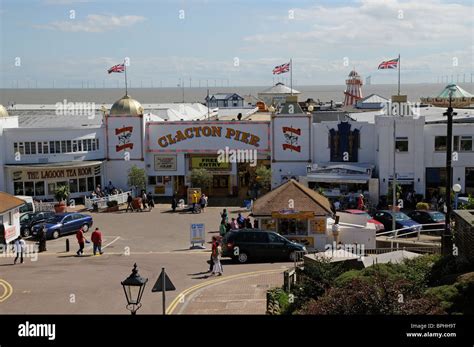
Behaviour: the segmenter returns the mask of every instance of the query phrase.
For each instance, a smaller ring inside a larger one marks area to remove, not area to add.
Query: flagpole
[[[400,57],[400,53],[398,56],[398,95],[400,95],[400,64],[401,66]]]
[[[290,58],[290,81],[291,95],[293,95],[293,91],[292,78],[292,73],[293,67],[292,62],[292,58]]]
[[[128,95],[128,91],[127,78],[127,74],[126,61],[124,61],[124,65],[125,79],[126,95]]]

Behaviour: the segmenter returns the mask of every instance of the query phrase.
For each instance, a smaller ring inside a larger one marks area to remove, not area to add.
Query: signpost
[[[191,224],[190,229],[190,241],[191,245],[190,249],[205,249],[204,245],[205,241],[205,225],[204,223],[200,223],[198,224]],[[200,246],[196,246],[196,244],[200,244]]]
[[[173,291],[177,289],[175,287],[168,276],[165,271],[165,268],[162,268],[162,271],[153,288],[152,287],[152,292],[157,292],[162,291],[163,316],[164,315],[166,314],[166,299],[165,292],[168,291]]]

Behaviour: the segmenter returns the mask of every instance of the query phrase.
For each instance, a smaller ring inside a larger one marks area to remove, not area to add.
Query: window
[[[56,153],[55,150],[55,143],[54,141],[50,141],[49,143],[50,147],[50,153],[52,154]]]
[[[61,153],[65,153],[67,152],[66,141],[64,140],[62,141],[61,142]]]
[[[87,140],[82,140],[83,144],[83,146],[82,147],[84,152],[88,151],[87,150]]]
[[[48,183],[48,195],[54,195],[55,191],[55,183]]]
[[[14,194],[17,195],[24,195],[24,191],[23,182],[14,182]]]
[[[156,176],[148,176],[148,185],[156,185]]]
[[[453,151],[459,151],[459,136],[454,136],[453,143]]]
[[[463,151],[472,151],[473,143],[472,137],[470,136],[461,136],[460,143],[460,150]]]
[[[308,222],[307,220],[295,219],[278,219],[278,232],[283,235],[307,235],[308,233]]]
[[[18,144],[16,141],[14,144],[14,153],[15,157],[18,152]]]
[[[87,141],[87,151],[92,151],[92,141],[93,140],[89,139]]]
[[[95,189],[94,181],[94,177],[87,177],[87,191],[94,191]]]
[[[77,140],[72,140],[72,152],[77,152],[78,150]]]
[[[58,141],[55,141],[55,153],[61,153],[61,148],[60,143],[62,142]]]
[[[435,136],[435,151],[446,151],[447,149],[447,137],[445,136]]]
[[[82,140],[77,140],[78,150],[78,152],[82,152],[83,151]]]
[[[25,143],[21,142],[19,144],[19,152],[21,155],[25,154],[25,151],[24,144]]]
[[[36,142],[32,142],[30,143],[31,149],[31,154],[36,154]]]
[[[70,193],[77,193],[78,191],[78,180],[76,179],[70,179],[69,182]]]
[[[45,182],[43,181],[37,181],[39,182],[35,182],[35,196],[41,196],[45,195]]]
[[[49,152],[49,142],[45,141],[44,143],[43,141],[43,152],[44,154],[48,154]]]
[[[99,149],[99,139],[96,139],[96,147],[98,151]]]
[[[66,141],[66,143],[67,153],[71,153],[72,152],[71,141],[72,140],[70,140]]]
[[[96,151],[96,143],[95,139],[92,139],[92,151]]]
[[[408,152],[408,137],[397,137],[395,147],[397,152]]]
[[[474,194],[474,167],[466,167],[465,170],[465,192],[468,194]]]
[[[34,182],[30,181],[24,183],[25,187],[24,191],[25,195],[30,196],[34,196]]]
[[[37,144],[38,154],[42,154],[43,152],[43,145],[42,147],[43,143],[42,142],[38,142]]]
[[[79,181],[79,192],[87,192],[87,183],[86,178],[80,178]]]
[[[95,176],[95,186],[100,185],[101,183],[101,176]]]
[[[30,142],[25,142],[25,154],[29,155],[30,153],[31,155],[31,151]]]

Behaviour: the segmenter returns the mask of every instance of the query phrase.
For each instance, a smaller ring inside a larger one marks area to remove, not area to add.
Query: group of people
[[[102,198],[111,195],[116,195],[124,192],[122,190],[117,188],[113,185],[111,181],[110,180],[108,186],[103,189],[102,189],[100,184],[97,185],[95,190],[93,191],[91,195],[93,199],[96,198]]]
[[[84,252],[85,244],[88,243],[92,242],[93,244],[93,251],[94,257],[98,252],[101,256],[103,254],[102,247],[102,234],[99,228],[95,228],[94,233],[93,231],[90,238],[91,240],[90,241],[86,239],[85,235],[84,234],[84,230],[82,227],[77,231],[76,236],[76,238],[79,246],[79,250],[76,252],[77,256],[82,256]]]
[[[221,214],[221,220],[219,228],[219,232],[221,236],[224,236],[227,232],[231,230],[246,229],[258,228],[257,220],[254,220],[254,223],[251,222],[250,217],[244,217],[239,212],[237,218],[231,218],[230,222],[228,214],[227,209],[223,209],[223,211]]]
[[[193,191],[191,198],[192,200],[192,213],[195,213],[204,212],[206,205],[207,207],[208,202],[208,198],[204,193],[200,194],[196,191]]]
[[[143,191],[142,189],[140,196],[140,202],[137,206],[137,208],[134,208],[133,203],[133,198],[131,194],[129,192],[127,195],[127,204],[126,213],[130,209],[133,213],[136,209],[136,211],[151,210],[155,207],[155,205],[151,191],[147,194],[144,189]]]

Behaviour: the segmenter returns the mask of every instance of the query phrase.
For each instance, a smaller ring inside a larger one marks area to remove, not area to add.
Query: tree
[[[212,174],[209,173],[209,171],[203,168],[198,168],[200,169],[192,169],[190,177],[191,183],[194,188],[200,188],[205,189],[209,187],[211,185],[212,181]]]
[[[262,187],[266,189],[270,189],[271,183],[272,174],[271,173],[271,169],[268,168],[262,165],[263,166],[258,167],[255,171],[257,178],[257,182],[259,182],[262,186]]]
[[[142,190],[146,188],[146,173],[145,169],[140,168],[135,165],[134,165],[129,169],[128,174],[128,185],[135,188],[135,193],[140,190]]]
[[[462,209],[466,209],[467,211],[467,209],[471,210],[469,209],[474,209],[474,198],[470,193],[468,196],[468,200],[466,204],[462,204],[464,205],[460,208]]]
[[[66,201],[70,193],[68,185],[61,185],[57,187],[54,194],[55,198],[58,202],[61,202]]]

